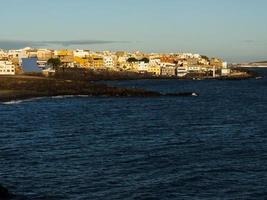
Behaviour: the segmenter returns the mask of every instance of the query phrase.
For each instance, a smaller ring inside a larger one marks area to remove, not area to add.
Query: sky
[[[211,57],[220,57],[230,62],[241,62],[267,60],[267,0],[261,0],[7,0],[0,0],[0,17],[1,21],[0,36],[0,48],[7,49],[21,48],[26,46],[39,47],[102,50],[110,50],[115,51],[119,50],[168,53],[169,52],[189,52],[202,54]]]

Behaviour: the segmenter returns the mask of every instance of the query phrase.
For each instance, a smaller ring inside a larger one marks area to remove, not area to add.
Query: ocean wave
[[[43,97],[38,97],[26,99],[20,100],[13,100],[5,102],[3,102],[0,104],[7,105],[13,105],[20,104],[26,102],[31,102],[47,98],[56,99],[74,98],[77,97],[83,98],[90,97],[90,95],[59,95],[59,96]]]
[[[59,95],[57,96],[53,96],[50,98],[55,99],[61,99],[68,98],[81,97],[89,97],[89,95]]]
[[[32,98],[20,100],[13,100],[5,102],[3,102],[0,104],[9,105],[20,104],[26,102],[30,102],[42,99],[46,98],[44,97],[34,97],[36,98]]]

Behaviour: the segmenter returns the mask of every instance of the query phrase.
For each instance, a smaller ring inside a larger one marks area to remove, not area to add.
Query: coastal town
[[[137,52],[131,53],[123,51],[114,52],[108,51],[96,52],[89,50],[73,50],[65,49],[61,50],[41,49],[27,47],[23,49],[13,50],[0,50],[0,75],[12,75],[37,72],[47,76],[53,76],[56,72],[62,68],[66,69],[81,69],[102,72],[106,71],[117,72],[129,72],[154,77],[172,77],[181,78],[198,76],[215,78],[218,77],[225,77],[233,75],[236,72],[228,67],[227,63],[221,59],[217,58],[209,58],[206,56],[198,54],[186,53],[172,53],[168,54],[154,53],[148,53]]]

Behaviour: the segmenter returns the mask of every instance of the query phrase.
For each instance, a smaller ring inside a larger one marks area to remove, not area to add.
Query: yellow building
[[[72,50],[58,50],[54,52],[55,57],[58,57],[61,61],[61,62],[65,63],[69,63],[74,62],[74,54]]]
[[[159,66],[149,66],[148,68],[148,72],[154,75],[159,76],[161,73],[161,67]]]
[[[134,72],[138,72],[139,64],[136,62],[131,62],[133,63],[128,62],[124,63],[126,64],[120,65],[123,70],[128,71]]]
[[[102,56],[94,55],[90,55],[88,59],[89,65],[91,68],[96,68],[94,69],[103,68],[104,66],[104,60]]]
[[[83,67],[89,67],[89,60],[85,58],[75,57],[74,58],[74,62],[82,66]]]

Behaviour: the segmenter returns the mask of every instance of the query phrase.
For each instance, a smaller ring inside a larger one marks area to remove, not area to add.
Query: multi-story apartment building
[[[143,61],[139,62],[138,63],[138,72],[148,72],[149,65],[150,64]]]
[[[74,59],[74,63],[78,64],[82,67],[86,67],[85,68],[89,67],[89,62],[88,58],[86,58],[76,57],[75,55]]]
[[[46,61],[53,57],[53,51],[48,49],[38,49],[37,52],[37,57],[39,61]]]
[[[105,56],[103,57],[104,67],[110,69],[111,69],[115,67],[115,57],[113,56]]]
[[[0,61],[0,75],[15,75],[15,65],[13,65],[13,63],[9,61]]]
[[[158,65],[153,65],[155,66],[150,65],[148,68],[148,72],[156,76],[160,76],[161,74],[161,67]]]
[[[72,50],[57,50],[54,52],[54,56],[60,59],[62,63],[66,63],[65,64],[74,62],[74,54]]]
[[[186,66],[178,66],[177,69],[177,76],[179,77],[183,77],[187,75],[188,73],[188,67]]]
[[[217,68],[222,68],[224,66],[224,62],[220,59],[216,58],[212,58],[211,60],[210,58],[210,64],[211,66],[215,66]]]
[[[98,55],[90,55],[88,59],[90,68],[92,68],[96,69],[103,68],[104,66],[104,60],[102,56]]]
[[[89,51],[87,50],[80,50],[78,49],[74,51],[74,53],[73,51],[74,57],[85,58],[89,57]]]
[[[164,65],[161,69],[161,75],[164,76],[173,77],[171,76],[176,76],[176,66],[174,65]]]
[[[5,50],[0,49],[0,59],[7,59],[8,55],[7,52],[3,51]]]

